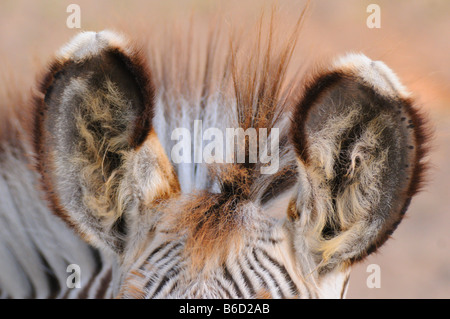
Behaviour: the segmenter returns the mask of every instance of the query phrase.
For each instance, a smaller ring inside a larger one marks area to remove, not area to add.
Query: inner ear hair
[[[423,183],[427,165],[425,160],[430,134],[425,118],[415,107],[412,99],[401,84],[394,73],[381,62],[374,62],[363,56],[344,57],[331,68],[319,73],[306,85],[304,94],[294,111],[291,124],[291,140],[299,160],[300,180],[299,192],[296,196],[294,213],[289,211],[290,218],[308,226],[311,234],[310,245],[316,255],[322,271],[332,269],[338,265],[347,265],[362,259],[382,245],[394,231],[404,216],[413,195],[417,193]]]
[[[51,208],[89,242],[99,246],[105,246],[115,251],[121,251],[127,227],[127,218],[122,215],[136,200],[136,194],[141,193],[130,180],[129,171],[137,171],[129,166],[139,161],[135,157],[145,156],[159,157],[153,167],[160,168],[160,163],[165,163],[165,154],[161,154],[157,139],[151,137],[156,154],[148,150],[149,145],[141,152],[146,140],[153,135],[152,124],[154,97],[154,86],[142,52],[119,35],[109,31],[103,31],[99,33],[87,32],[79,34],[67,45],[60,50],[40,84],[38,93],[35,97],[35,103],[33,135],[37,169],[41,175],[41,183],[47,195]]]

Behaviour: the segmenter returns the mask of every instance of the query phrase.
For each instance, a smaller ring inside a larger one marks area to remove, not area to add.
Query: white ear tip
[[[340,57],[335,60],[332,66],[333,70],[341,71],[358,76],[363,82],[373,87],[379,93],[386,96],[393,97],[399,96],[405,98],[409,97],[411,95],[403,85],[396,74],[384,63],[380,61],[373,61],[362,53],[350,53],[341,57]]]
[[[118,47],[122,48],[126,47],[126,42],[123,36],[115,32],[107,30],[99,32],[82,32],[73,37],[72,40],[58,51],[57,57],[63,60],[69,60],[80,61],[95,55],[107,48]]]
[[[361,53],[349,53],[347,54],[339,57],[334,60],[333,66],[334,68],[338,68],[345,67],[351,65],[355,66],[362,65],[367,65],[369,64],[373,61],[370,59],[365,55]]]

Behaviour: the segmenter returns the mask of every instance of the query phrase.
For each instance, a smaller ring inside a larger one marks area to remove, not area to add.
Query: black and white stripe
[[[272,239],[252,247],[246,246],[241,253],[235,256],[229,256],[222,266],[212,271],[210,275],[203,278],[202,276],[194,277],[188,271],[189,259],[183,254],[184,248],[183,242],[164,242],[153,249],[139,268],[140,273],[146,278],[143,287],[146,298],[198,297],[203,295],[202,287],[208,287],[207,297],[232,298],[256,298],[269,295],[274,298],[289,298],[310,297],[314,295],[306,286],[299,287],[299,281],[295,280],[281,260],[272,252],[275,243],[280,243],[279,239]]]
[[[169,294],[175,287],[182,268],[182,260],[181,256],[184,246],[181,242],[166,242],[154,249],[144,263],[141,265],[140,270],[149,271],[150,274],[147,282],[144,287],[147,298],[158,298]]]

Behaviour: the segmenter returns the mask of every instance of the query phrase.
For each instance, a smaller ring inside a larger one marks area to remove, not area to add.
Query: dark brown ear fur
[[[356,57],[356,62],[336,66],[315,76],[305,87],[304,94],[294,111],[291,124],[291,140],[300,162],[301,183],[309,185],[300,185],[300,193],[295,201],[297,213],[288,215],[295,220],[308,219],[316,237],[311,244],[323,271],[360,260],[380,247],[389,237],[401,221],[412,198],[422,186],[427,165],[425,161],[430,135],[424,116],[420,114],[394,74],[383,63],[370,61],[366,58]],[[376,74],[367,76],[364,72]]]
[[[70,225],[75,227],[89,242],[92,237],[105,237],[105,241],[114,249],[118,249],[117,236],[111,234],[124,232],[124,220],[120,218],[119,205],[113,197],[118,195],[118,184],[123,175],[122,167],[127,153],[140,147],[152,130],[153,107],[155,95],[150,73],[141,51],[110,32],[81,34],[62,50],[50,65],[48,71],[40,82],[39,91],[34,98],[34,117],[33,138],[37,169],[41,175],[42,185],[47,195],[52,209]],[[104,216],[81,216],[68,211],[75,210],[84,211],[86,201],[92,201],[91,208],[105,209],[104,214],[114,211],[116,215],[107,227],[111,233],[100,234],[92,225],[97,223],[96,219],[108,219]],[[86,218],[91,226],[80,226],[79,219]],[[89,199],[84,194],[93,190],[101,190]],[[89,186],[84,177],[90,178]],[[80,177],[80,171],[85,176]]]

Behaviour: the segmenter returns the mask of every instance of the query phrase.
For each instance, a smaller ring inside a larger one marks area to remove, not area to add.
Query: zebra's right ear
[[[148,207],[154,202],[179,191],[179,185],[173,169],[164,152],[152,127],[154,91],[150,72],[140,52],[114,32],[104,31],[99,33],[89,32],[79,34],[67,45],[61,49],[40,86],[40,95],[36,97],[36,106],[34,124],[34,140],[37,168],[41,175],[43,185],[53,210],[80,233],[88,242],[101,247],[107,247],[116,252],[122,252],[130,232],[138,233],[134,228],[141,223],[137,208]]]
[[[301,233],[299,245],[307,245],[317,264],[312,267],[322,272],[344,267],[362,259],[382,245],[390,236],[402,219],[411,200],[421,186],[426,165],[424,159],[427,149],[428,133],[424,118],[415,108],[409,94],[392,71],[383,62],[373,61],[363,55],[350,54],[338,60],[328,69],[324,70],[312,79],[307,86],[303,97],[297,105],[292,119],[291,136],[298,160],[299,182],[297,193],[290,205],[289,216],[297,231]]]

